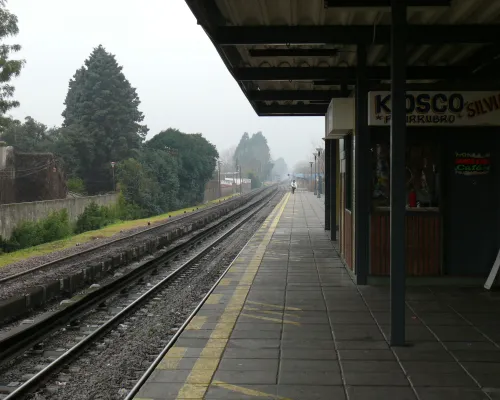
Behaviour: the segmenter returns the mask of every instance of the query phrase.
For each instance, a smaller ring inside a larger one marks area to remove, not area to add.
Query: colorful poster
[[[455,174],[460,175],[470,176],[485,175],[489,173],[491,165],[490,160],[490,153],[477,153],[459,152],[455,152]]]

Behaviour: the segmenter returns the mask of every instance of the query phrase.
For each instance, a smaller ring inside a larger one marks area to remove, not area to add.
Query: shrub
[[[111,207],[99,206],[95,202],[91,202],[85,209],[83,213],[77,219],[75,232],[78,233],[99,229],[111,223],[117,219],[117,213],[115,207]]]
[[[29,221],[22,222],[14,230],[10,239],[1,241],[0,245],[5,252],[9,252],[39,245],[45,243],[65,238],[71,234],[71,230],[67,210],[63,210],[51,213],[48,217],[35,222]]]
[[[141,208],[141,207],[134,203],[127,202],[127,201],[123,195],[124,194],[120,194],[117,203],[113,206],[113,210],[116,218],[123,221],[139,219],[143,218],[147,216],[147,212]]]
[[[86,190],[84,182],[81,178],[71,178],[67,180],[67,187],[70,192],[78,193],[83,195],[86,194]]]
[[[0,255],[5,252],[7,253],[13,251],[14,249],[10,240],[4,239],[0,234]]]
[[[103,224],[102,218],[103,219],[101,211],[99,207],[94,201],[87,206],[82,214],[77,218],[75,233],[81,233],[87,231],[94,230],[100,228]]]
[[[38,245],[43,243],[43,235],[41,225],[41,221],[37,222],[26,221],[19,224],[14,230],[9,241],[14,249],[21,249]]]
[[[47,218],[40,221],[41,225],[41,229],[43,237],[43,243],[54,241],[68,236],[72,233],[71,230],[68,213],[66,209],[64,209],[58,212],[51,213]]]

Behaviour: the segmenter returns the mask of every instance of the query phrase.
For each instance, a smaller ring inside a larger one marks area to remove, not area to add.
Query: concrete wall
[[[219,188],[219,184],[217,180],[213,180],[208,182],[205,186],[204,200],[205,202],[212,201],[220,197],[218,194]],[[231,187],[221,187],[222,194],[221,192],[221,197],[226,197],[239,192],[239,187],[238,189],[234,183]]]
[[[7,159],[8,155],[12,152],[12,147],[8,146],[5,145],[5,142],[0,142],[0,170],[6,168],[7,166]]]
[[[36,221],[48,216],[52,212],[67,209],[70,221],[75,222],[80,214],[82,214],[86,206],[93,201],[99,205],[106,205],[115,204],[118,198],[118,194],[108,194],[104,195],[65,199],[34,202],[6,204],[0,205],[0,234],[4,239],[9,238],[14,228],[20,223],[24,221]]]
[[[212,201],[219,198],[218,191],[218,181],[214,180],[208,182],[205,186],[204,200],[205,202]],[[233,182],[232,187],[225,186],[221,188],[222,193],[220,197],[226,197],[236,193],[240,193],[240,186],[234,183]],[[251,183],[242,182],[242,186],[243,194],[251,192]]]

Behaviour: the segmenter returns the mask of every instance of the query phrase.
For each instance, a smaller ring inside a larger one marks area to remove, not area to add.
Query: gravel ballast
[[[128,392],[183,322],[262,223],[281,198],[279,194],[265,207],[240,229],[216,247],[201,260],[196,263],[197,267],[180,279],[183,284],[176,283],[167,289],[144,309],[139,310],[122,322],[123,328],[110,333],[94,347],[87,351],[56,378],[48,383],[46,388],[41,390],[29,398],[38,399],[123,399]],[[3,379],[14,379],[16,373],[31,373],[36,366],[30,365],[30,361],[25,359],[20,364],[9,366],[8,371],[3,371]],[[45,348],[63,347],[74,334],[68,333],[63,337],[56,335],[44,344]],[[84,324],[97,323],[102,317],[91,313],[80,322]]]

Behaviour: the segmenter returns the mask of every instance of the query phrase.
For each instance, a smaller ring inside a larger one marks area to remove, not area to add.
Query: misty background
[[[10,41],[21,44],[22,50],[17,56],[27,60],[20,77],[14,79],[15,99],[20,101],[20,107],[9,111],[12,116],[21,120],[28,115],[50,126],[60,125],[69,81],[94,48],[101,44],[116,57],[126,77],[136,89],[141,102],[140,109],[145,115],[144,123],[149,127],[148,139],[170,126],[185,132],[201,133],[223,153],[226,149],[235,148],[244,132],[253,133],[261,131],[267,138],[273,160],[283,156],[291,171],[298,162],[312,160],[312,150],[323,143],[324,117],[258,117],[236,83],[227,70],[216,51],[183,0],[148,0],[140,2],[128,0],[45,0],[9,0],[8,7],[19,19],[19,34]]]

